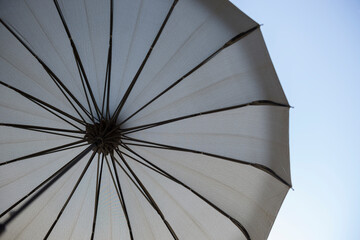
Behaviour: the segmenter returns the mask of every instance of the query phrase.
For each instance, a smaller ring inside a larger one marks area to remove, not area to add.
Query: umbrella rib
[[[75,145],[86,142],[84,141],[86,140],[82,140],[78,141],[63,145],[52,148],[51,148],[34,153],[20,157],[10,160],[0,163],[0,166],[6,165],[12,163],[22,160],[23,160],[36,157],[53,153],[61,151],[69,150],[70,149],[80,147],[86,145],[88,145],[88,143],[81,145],[75,146]]]
[[[115,159],[113,155],[113,153],[110,154],[114,171],[116,180],[118,187],[121,199],[120,197],[119,199],[122,206],[122,209],[124,213],[126,219],[129,232],[130,238],[132,240],[134,240],[130,219],[128,213],[126,206],[125,199],[123,195],[119,179],[115,164]]]
[[[102,103],[101,112],[101,114],[102,118],[104,114],[104,110],[105,100],[107,100],[107,95],[106,97],[107,91],[108,78],[109,64],[109,52],[108,55],[108,59],[105,76],[105,80],[104,87]],[[105,117],[106,119],[108,115],[107,106],[106,107]]]
[[[109,172],[111,176],[113,184],[117,193],[120,203],[121,204],[122,204],[122,200],[118,189],[116,184],[115,179],[111,170],[110,163],[109,165],[108,158],[105,156],[106,163],[108,167]]]
[[[87,92],[85,84],[83,78],[81,71],[79,67],[78,62],[76,62],[77,67],[79,74],[82,86],[86,100],[87,104],[89,108],[90,113],[89,114],[89,118],[93,121],[91,122],[95,122],[95,120],[93,119],[95,119],[92,109],[89,98]]]
[[[73,108],[80,117],[84,123],[85,122],[86,122],[84,118],[80,113],[73,103],[71,101],[67,95],[66,95],[64,91],[54,79],[53,76],[49,76],[53,79],[54,82],[63,94]],[[90,117],[86,111],[85,114],[89,117]]]
[[[69,118],[70,119],[83,125],[86,125],[86,123],[75,117],[59,109],[54,106],[39,99],[31,95],[5,83],[2,81],[0,81],[0,84],[16,92],[24,97],[29,100],[32,101],[38,105],[46,110],[49,108]],[[43,107],[46,106],[47,108]]]
[[[250,236],[245,227],[238,221],[229,215],[220,208],[213,203],[208,199],[203,196],[199,193],[175,177],[159,167],[143,157],[139,154],[126,145],[122,146],[127,149],[130,152],[139,158],[143,160],[144,161],[141,161],[123,152],[121,153],[127,156],[133,160],[150,169],[160,174],[178,184],[187,189],[202,200],[204,201],[213,208],[221,214],[229,219],[235,226],[239,228],[245,236],[247,240],[251,240]],[[147,164],[143,163],[146,162]]]
[[[154,171],[166,177],[169,177],[170,175],[166,173],[166,172],[161,169],[157,167],[149,161],[142,157],[133,150],[130,147],[123,143],[123,144],[120,145],[135,155],[147,162],[150,166],[146,164],[145,163],[138,160],[126,153],[120,150],[120,152],[124,155],[125,155],[130,158],[138,162],[143,165],[146,165],[147,168],[149,168]]]
[[[181,120],[198,116],[203,115],[219,112],[248,106],[257,105],[267,105],[283,107],[291,107],[288,105],[279,103],[267,100],[256,100],[258,101],[254,101],[247,103],[238,105],[227,107],[211,110],[203,112],[196,113],[175,118],[157,122],[143,125],[141,125],[129,128],[122,128],[121,130],[123,134],[128,134],[155,127],[174,122]],[[110,134],[116,130],[120,129],[121,125],[120,123],[116,128],[110,131],[106,136],[110,135]]]
[[[215,158],[247,165],[254,167],[270,175],[281,182],[287,186],[291,188],[292,186],[271,169],[261,164],[256,163],[252,163],[241,160],[228,157],[210,153],[196,150],[179,147],[152,142],[147,141],[129,137],[125,136],[124,135],[122,139],[136,142],[145,143],[144,145],[139,145],[139,146],[152,148],[156,148],[160,147],[169,150],[187,152],[198,154],[201,154],[206,156],[215,157]],[[133,144],[131,143],[125,143],[131,145]]]
[[[162,149],[169,150],[169,148],[167,147],[153,145],[145,144],[134,143],[128,142],[123,142],[124,145],[138,146],[143,147],[147,147],[157,149]]]
[[[86,84],[87,90],[89,91],[90,97],[95,108],[97,115],[98,119],[101,119],[99,114],[101,114],[94,96],[90,85],[84,68],[79,54],[77,50],[76,46],[73,40],[69,29],[62,12],[57,0],[54,0],[54,3],[65,30],[69,39],[73,52],[76,63],[77,61],[77,66],[82,74]]]
[[[97,166],[96,174],[97,172],[96,177],[96,182],[95,199],[96,201],[96,198],[98,186],[99,180],[98,182],[99,176],[99,172],[100,160],[100,156],[104,156],[99,154],[98,153]]]
[[[30,99],[27,100],[29,100],[37,105],[41,107],[55,116],[67,123],[78,130],[79,131],[84,131],[79,127],[77,126],[73,123],[72,123],[68,120],[61,116],[55,112],[51,110],[47,107],[42,105],[34,100]]]
[[[47,127],[32,125],[15,124],[9,123],[0,123],[0,126],[4,126],[16,128],[25,129],[32,129],[45,130],[59,132],[71,133],[84,134],[85,132],[86,131],[82,131],[67,129],[55,128]]]
[[[71,101],[68,97],[64,92],[63,90],[55,80],[51,74],[50,76],[53,80],[57,86],[63,94],[74,109],[83,121],[86,122],[85,120],[78,110]],[[42,31],[46,36],[47,38],[51,43],[53,46],[53,44],[49,37],[46,33],[43,27],[40,23],[38,19],[35,15],[33,11],[27,2],[25,2],[26,6],[29,10],[36,21],[39,25]],[[83,112],[90,118],[90,116],[88,112],[86,111]],[[59,54],[57,50],[54,48],[57,54]],[[60,55],[59,56],[61,59]]]
[[[95,229],[96,225],[97,214],[98,210],[98,206],[100,190],[102,177],[103,164],[104,160],[104,155],[102,155],[100,170],[100,172],[99,174],[99,170],[97,170],[96,188],[96,192],[94,210],[94,215],[93,219],[92,228],[91,240],[94,238]],[[100,169],[99,168],[99,162],[98,160],[97,169]]]
[[[57,217],[51,226],[46,235],[44,238],[45,239],[47,239],[51,233],[56,224],[60,218],[63,212],[70,201],[77,188],[86,172],[92,161],[96,153],[95,151],[94,151],[91,156],[87,164],[81,174],[72,190],[62,208],[59,213]]]
[[[140,187],[130,175],[120,163],[119,161],[115,159],[115,161],[123,171],[125,174],[131,181],[136,187],[139,191],[146,199],[151,205],[151,203],[149,199],[144,192]],[[121,154],[121,151],[120,152]]]
[[[108,75],[107,94],[107,100],[106,113],[110,120],[110,111],[109,107],[110,101],[110,93],[111,79],[111,75],[112,57],[112,44],[113,26],[113,0],[111,0],[110,3],[110,14],[111,12],[110,21],[110,28],[109,47],[109,65],[108,63],[109,68]]]
[[[122,155],[119,149],[115,149],[115,150],[120,157],[123,162],[132,175],[135,179],[138,184],[146,196],[146,198],[150,204],[158,214],[161,218],[164,223],[172,236],[175,240],[177,240],[179,239],[176,234],[169,222],[166,220],[164,215],[159,207],[149,192],[135,173],[128,164],[125,159]],[[125,169],[118,163],[121,167],[125,173],[126,173]],[[128,174],[126,175],[131,179],[132,179]],[[133,183],[136,185],[134,181]]]
[[[105,156],[106,160],[110,174],[111,174],[111,177],[115,188],[121,205],[123,204],[123,200],[121,198],[120,194],[116,185],[115,180],[113,175],[109,164],[108,161],[107,156],[106,158]],[[128,173],[124,171],[123,167],[120,164],[115,158],[114,160],[117,164],[118,162],[118,164],[121,168],[126,174],[129,177]],[[146,196],[144,194],[135,183],[134,183],[139,190],[144,196],[145,198]],[[130,180],[134,181],[133,179]]]
[[[64,84],[55,74],[45,63],[44,61],[40,59],[40,57],[36,55],[32,49],[15,33],[13,29],[11,29],[0,17],[0,21],[5,27],[28,51],[40,64],[50,77],[63,94],[73,107],[75,108],[76,112],[78,112],[77,110],[68,97],[67,97],[63,90],[73,99],[74,103],[75,101],[79,107],[83,110],[85,114],[88,114],[87,110],[84,107]]]
[[[25,202],[18,210],[12,211],[10,215],[4,222],[0,223],[0,227],[1,231],[0,234],[4,232],[7,224],[8,224],[34,201],[40,196],[60,178],[94,148],[95,144],[92,144],[87,148],[80,153],[67,163],[53,174],[41,183],[27,194],[2,213],[1,212],[0,218],[2,217],[34,193],[36,193],[32,197]]]
[[[65,134],[53,132],[50,131],[40,130],[28,128],[29,129],[25,129],[28,130],[38,132],[50,134],[60,136],[68,137],[70,138],[83,139],[83,137],[76,136],[72,135]]]
[[[50,128],[51,129],[47,130],[41,127],[37,126],[24,125],[14,124],[8,124],[0,123],[0,126],[6,126],[15,128],[22,129],[39,132],[51,134],[55,135],[68,137],[72,138],[83,139],[83,137],[82,137],[60,133],[57,131],[64,132],[58,129],[54,129]],[[80,133],[82,132],[78,131],[76,132]]]
[[[279,103],[267,100],[256,100],[258,101],[254,101],[243,104],[228,107],[220,108],[212,110],[196,113],[183,116],[166,120],[148,124],[138,126],[129,128],[126,128],[122,129],[122,133],[127,134],[128,134],[139,131],[163,125],[182,120],[199,116],[204,115],[220,112],[229,110],[236,109],[249,106],[266,106],[266,105],[282,107],[291,107],[288,105]]]
[[[120,112],[132,90],[142,71],[147,61],[150,56],[152,51],[156,44],[172,13],[178,1],[179,0],[174,0],[172,5],[169,10],[159,30],[149,49],[138,70],[129,86],[126,91],[115,111],[113,115],[112,120],[117,119],[120,113]]]
[[[113,0],[110,0],[110,23],[109,42],[108,53],[107,66],[105,80],[103,97],[102,108],[101,112],[103,116],[103,114],[105,102],[106,99],[106,108],[105,119],[109,118],[110,119],[109,105],[110,93],[111,71],[112,59],[112,45],[113,25]]]
[[[182,81],[197,70],[208,62],[223,50],[242,39],[243,38],[248,35],[252,32],[259,28],[259,26],[256,26],[248,30],[237,35],[228,41],[221,47],[214,52],[212,54],[197,65],[181,77],[172,84],[157,95],[144,105],[141,107],[127,118],[120,123],[120,125],[125,123],[126,122],[145,108],[164,94],[173,88]]]
[[[112,181],[117,193],[121,206],[123,203],[123,199],[121,197],[120,193],[116,184],[115,179],[111,170],[110,164],[108,162],[108,158],[105,156],[106,161],[109,171],[111,175]]]

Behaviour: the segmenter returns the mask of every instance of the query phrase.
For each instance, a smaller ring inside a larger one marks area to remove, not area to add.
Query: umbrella
[[[105,1],[85,0],[31,0],[2,1],[0,3],[0,149],[1,153],[0,174],[0,207],[1,239],[216,239],[266,239],[282,203],[291,185],[289,165],[288,129],[289,106],[280,84],[263,40],[259,25],[226,0],[109,0]]]

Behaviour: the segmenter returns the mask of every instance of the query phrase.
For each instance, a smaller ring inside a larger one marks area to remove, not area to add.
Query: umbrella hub
[[[97,147],[93,150],[106,155],[111,153],[118,147],[121,142],[121,131],[119,127],[113,121],[107,120],[101,120],[100,122],[92,124],[88,124],[86,127],[86,133],[84,139],[91,144],[95,143]]]

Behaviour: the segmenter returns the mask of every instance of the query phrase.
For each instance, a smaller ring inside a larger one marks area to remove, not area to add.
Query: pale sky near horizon
[[[289,102],[294,107],[290,111],[290,150],[293,190],[289,191],[270,234],[269,240],[360,240],[360,106],[360,33],[360,0],[312,0],[298,1],[232,0],[233,3],[251,18],[263,25],[261,29],[276,70]]]

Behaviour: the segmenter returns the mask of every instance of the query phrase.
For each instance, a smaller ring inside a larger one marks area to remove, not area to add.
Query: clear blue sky
[[[233,0],[232,2],[253,19],[262,25],[262,31],[275,67],[290,104],[294,107],[290,113],[290,127],[291,165],[294,191],[290,190],[271,232],[269,240],[360,240],[360,234],[360,41],[360,0],[311,0],[297,1]]]

